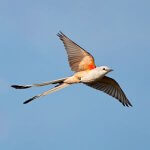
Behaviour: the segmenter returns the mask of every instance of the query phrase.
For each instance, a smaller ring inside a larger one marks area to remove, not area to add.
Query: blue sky
[[[24,150],[28,149],[45,150],[49,149],[56,150],[100,150],[98,149],[108,150],[112,149],[119,150],[134,149],[139,150],[143,149],[150,150],[150,116],[150,100],[149,96],[150,72],[150,21],[149,17],[150,13],[150,1],[146,0],[81,0],[72,1],[66,0],[61,1],[51,0],[28,0],[24,1],[20,0],[0,0],[0,7],[0,92],[0,148],[4,150]],[[67,57],[63,45],[56,35],[60,30],[73,40],[91,53],[95,57],[96,65],[107,65],[115,70],[108,75],[118,81],[132,103],[134,107],[132,108],[123,107],[120,103],[111,97],[83,85],[75,85],[53,94],[47,96],[27,105],[22,105],[23,101],[50,88],[51,87],[35,88],[27,90],[15,90],[9,87],[12,84],[28,84],[51,80],[67,76],[73,74],[70,69],[67,61]]]

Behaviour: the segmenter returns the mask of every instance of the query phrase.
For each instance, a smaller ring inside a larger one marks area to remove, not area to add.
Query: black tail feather
[[[39,97],[37,96],[35,96],[29,99],[22,103],[25,104],[26,104]]]
[[[22,86],[24,85],[12,85],[10,86],[16,89],[25,89],[33,87],[29,85]]]

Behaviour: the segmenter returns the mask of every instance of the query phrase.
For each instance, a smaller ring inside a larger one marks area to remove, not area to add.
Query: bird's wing
[[[103,79],[102,79],[99,81],[88,83],[85,84],[87,85],[98,90],[100,90],[119,100],[124,106],[132,106],[132,105],[127,98],[125,94],[117,82],[113,79],[109,77],[104,76]]]
[[[68,56],[69,65],[70,65],[72,71],[78,72],[81,71],[94,69],[96,67],[95,65],[93,56],[89,53],[74,42],[71,40],[65,35],[61,32],[57,34],[60,39],[63,43],[67,52]]]

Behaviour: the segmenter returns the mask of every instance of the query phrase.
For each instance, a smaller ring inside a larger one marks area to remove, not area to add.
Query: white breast
[[[104,76],[104,74],[103,73],[99,71],[95,68],[95,69],[92,70],[87,74],[81,78],[81,82],[85,82],[84,83],[95,81],[98,80]]]

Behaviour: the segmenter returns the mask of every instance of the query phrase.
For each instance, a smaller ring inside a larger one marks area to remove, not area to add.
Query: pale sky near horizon
[[[72,1],[66,0],[61,1],[51,0],[0,0],[0,72],[0,149],[5,150],[48,150],[113,150],[142,150],[150,150],[150,99],[149,95],[150,75],[150,1],[146,0],[81,0]],[[93,55],[97,66],[107,65],[114,69],[108,76],[112,77],[120,84],[133,106],[132,108],[124,107],[115,99],[101,92],[95,90],[84,85],[74,85],[56,93],[46,96],[27,105],[22,105],[23,101],[52,87],[51,86],[45,87],[22,90],[16,90],[9,87],[13,84],[26,84],[42,82],[72,75],[70,68],[67,61],[67,56],[63,44],[56,35],[60,30],[74,41]]]

